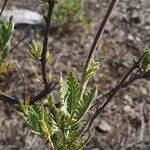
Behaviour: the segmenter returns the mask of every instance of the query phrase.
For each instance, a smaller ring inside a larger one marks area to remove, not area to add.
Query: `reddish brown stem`
[[[43,45],[42,54],[41,62],[42,70],[42,75],[43,81],[45,85],[45,87],[48,86],[48,82],[46,70],[46,57],[48,42],[49,35],[51,22],[51,18],[55,2],[50,0],[48,2],[48,7],[49,5],[48,10],[48,14],[46,18],[46,27],[44,35]]]
[[[98,116],[110,102],[115,95],[121,88],[124,83],[129,76],[139,65],[145,54],[145,53],[139,58],[140,59],[133,64],[133,65],[121,80],[115,88],[112,88],[114,89],[110,91],[108,98],[102,105],[102,106],[97,109],[95,113],[92,117],[89,123],[89,127],[90,129],[91,125]]]
[[[84,74],[86,71],[88,67],[92,57],[93,57],[94,53],[98,43],[101,39],[103,33],[106,25],[109,20],[112,13],[115,7],[119,0],[112,0],[112,1],[103,20],[99,27],[97,32],[96,34],[93,42],[89,53],[87,58],[83,73],[82,77],[82,81],[84,77]]]

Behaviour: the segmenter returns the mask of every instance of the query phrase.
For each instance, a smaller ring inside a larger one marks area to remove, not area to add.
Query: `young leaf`
[[[74,115],[75,120],[80,121],[78,120],[82,119],[90,107],[92,103],[95,99],[97,95],[97,89],[95,85],[89,92],[83,95],[83,99],[78,101],[78,103],[75,113],[75,117]]]
[[[19,105],[18,110],[19,108],[18,113],[21,114],[19,113],[23,114],[21,116],[25,115],[26,113],[25,105],[24,104],[22,99],[19,99]]]
[[[40,61],[41,60],[42,48],[36,41],[32,40],[31,45],[29,47],[29,56],[33,59],[37,61]]]
[[[48,63],[51,63],[52,59],[52,55],[48,50],[46,54],[46,59]]]
[[[150,71],[150,49],[148,49],[145,53],[144,57],[141,64],[142,64],[142,67],[145,72],[146,72]]]
[[[69,113],[70,114],[74,111],[74,107],[75,107],[79,97],[79,86],[78,82],[76,78],[72,72],[70,72],[69,76],[68,74],[67,84],[68,86],[67,97],[68,95],[67,100],[67,110]]]
[[[95,61],[94,59],[90,62],[89,66],[86,71],[84,75],[84,82],[88,81],[95,73],[95,72],[99,70],[100,63]]]

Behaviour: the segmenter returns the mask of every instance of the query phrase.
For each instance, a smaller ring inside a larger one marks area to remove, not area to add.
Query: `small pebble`
[[[100,132],[110,132],[111,131],[111,127],[106,121],[102,120],[98,126],[96,126],[96,129]]]

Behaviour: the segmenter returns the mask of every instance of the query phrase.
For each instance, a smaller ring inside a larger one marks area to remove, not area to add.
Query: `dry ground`
[[[133,62],[134,56],[138,58],[145,48],[150,47],[150,0],[120,0],[120,1],[104,33],[103,38],[97,49],[95,56],[97,60],[101,61],[102,67],[91,83],[96,83],[98,86],[99,94],[113,86],[122,76],[128,69]],[[93,138],[87,146],[87,150],[150,150],[150,81],[143,80],[139,80],[127,88],[122,90],[114,97],[112,102],[95,122],[95,126],[101,125],[102,121],[107,123],[111,129],[107,132],[102,132],[98,130]],[[56,31],[50,36],[48,48],[53,53],[53,62],[47,66],[50,74],[58,76],[61,71],[65,77],[65,74],[72,68],[76,75],[80,76],[83,66],[83,65],[97,28],[98,22],[101,21],[108,6],[110,0],[84,0],[86,8],[86,12],[94,15],[101,19],[92,23],[87,29],[83,29],[80,27],[71,27],[67,32],[62,30],[62,32]],[[0,81],[0,89],[13,96],[19,96],[23,94],[25,83],[25,88],[26,94],[34,95],[38,91],[41,89],[41,84],[37,82],[36,78],[41,78],[40,69],[40,65],[30,59],[27,54],[28,41],[33,38],[42,41],[42,36],[37,33],[32,33],[31,31],[30,37],[23,42],[17,49],[13,51],[9,57],[9,61],[15,59],[18,63],[19,70],[17,69],[4,76],[1,76]],[[15,111],[15,107],[9,104],[5,104],[4,102],[0,102],[0,150],[44,150],[48,149],[48,146],[44,144],[45,141],[30,133],[26,127],[25,127]],[[37,3],[34,3],[28,0],[25,4],[23,4],[24,0],[13,0],[9,2],[9,7],[14,5],[40,11],[40,7],[37,7]],[[17,31],[13,43],[16,43],[25,33],[24,31]],[[19,72],[21,71],[25,81],[24,83]],[[102,103],[102,99],[98,100]],[[68,27],[73,25],[68,25]]]

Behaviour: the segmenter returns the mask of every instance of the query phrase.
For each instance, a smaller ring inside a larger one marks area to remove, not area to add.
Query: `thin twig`
[[[59,82],[50,82],[52,83],[48,83],[50,84],[35,96],[32,98],[31,99],[31,103],[29,104],[33,104],[45,97],[52,91],[53,91],[58,83]],[[16,98],[11,97],[1,92],[0,95],[0,100],[6,102],[13,104],[19,104],[19,100]]]
[[[0,17],[1,17],[4,10],[8,1],[9,0],[5,0],[4,4],[3,5],[0,13]]]
[[[96,34],[93,42],[89,53],[87,58],[83,73],[82,77],[82,81],[84,77],[84,74],[86,71],[88,67],[92,57],[93,57],[94,53],[94,52],[97,47],[98,42],[100,41],[105,28],[107,23],[108,22],[113,11],[115,7],[119,0],[112,0],[112,1],[103,20],[99,27],[97,32]]]
[[[17,46],[18,48],[18,45],[24,41],[28,36],[28,32],[19,42],[18,40],[18,43],[13,46],[10,50],[11,53]]]
[[[119,91],[122,85],[133,71],[138,67],[145,54],[145,53],[139,58],[140,59],[133,64],[133,65],[121,80],[115,88],[113,88],[113,89],[109,94],[108,99],[101,105],[103,106],[101,106],[97,109],[95,113],[92,117],[89,123],[89,127],[90,129],[91,125],[93,122],[104,109],[109,103],[117,92]]]
[[[48,84],[48,85],[45,89],[40,92],[35,96],[31,99],[31,104],[33,104],[45,97],[51,92],[54,90],[58,83],[59,82],[56,82],[52,81],[52,82]]]
[[[3,93],[0,93],[0,100],[6,102],[13,104],[18,104],[18,99],[11,97]]]
[[[49,0],[48,3],[49,7],[48,10],[48,14],[46,18],[46,27],[44,35],[43,45],[42,54],[41,62],[42,70],[42,75],[43,81],[45,85],[45,87],[48,86],[48,81],[46,71],[46,56],[47,50],[48,40],[50,28],[51,22],[51,18],[55,2],[56,1],[53,1]]]
[[[124,81],[124,82],[121,86],[120,88],[125,88],[130,85],[136,81],[140,79],[143,79],[148,80],[150,77],[150,71],[148,72],[144,72],[142,71],[138,74],[133,74],[133,76],[131,76],[128,80]],[[100,94],[97,98],[98,99],[96,100],[101,99],[104,97],[108,97],[116,87],[115,87],[111,88],[111,89],[104,92]]]

